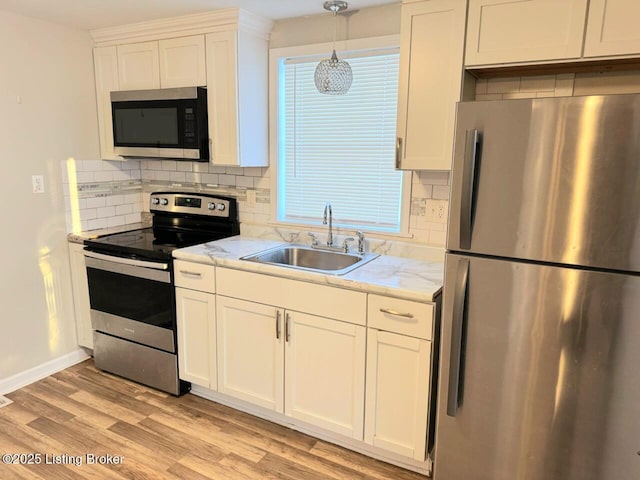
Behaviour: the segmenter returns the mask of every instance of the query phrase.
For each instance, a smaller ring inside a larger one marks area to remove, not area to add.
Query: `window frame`
[[[322,205],[318,211],[317,222],[309,223],[298,223],[278,220],[279,136],[279,110],[281,90],[279,82],[280,64],[282,60],[293,57],[300,58],[305,57],[321,59],[330,56],[333,46],[332,42],[286,47],[270,49],[269,56],[269,127],[270,191],[271,208],[270,212],[271,224],[283,227],[308,229],[316,227],[322,227]],[[403,171],[401,186],[400,219],[398,232],[392,232],[376,230],[368,230],[365,226],[361,227],[363,231],[377,237],[412,237],[409,232],[412,172],[408,171]],[[374,37],[336,42],[336,49],[341,59],[343,55],[366,51],[385,50],[400,47],[400,35],[388,35],[390,36]],[[337,230],[351,230],[354,228],[344,227],[337,224]]]

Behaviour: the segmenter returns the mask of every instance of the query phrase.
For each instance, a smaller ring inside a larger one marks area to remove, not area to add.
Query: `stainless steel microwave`
[[[207,101],[207,90],[203,87],[183,87],[166,89],[148,90],[122,91],[111,92],[111,100],[114,144],[114,152],[124,157],[137,157],[166,158],[199,161],[209,161]]]

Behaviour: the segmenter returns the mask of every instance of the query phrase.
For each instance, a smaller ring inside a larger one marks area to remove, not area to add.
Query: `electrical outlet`
[[[32,175],[32,193],[44,193],[45,191],[44,180],[44,176],[42,175]]]

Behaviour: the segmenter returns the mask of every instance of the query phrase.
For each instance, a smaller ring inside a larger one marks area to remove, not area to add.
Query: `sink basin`
[[[243,257],[240,259],[261,263],[275,265],[309,271],[338,275],[342,275],[374,259],[380,255],[369,253],[362,255],[332,251],[328,251],[317,249],[304,245],[284,245],[265,251]]]

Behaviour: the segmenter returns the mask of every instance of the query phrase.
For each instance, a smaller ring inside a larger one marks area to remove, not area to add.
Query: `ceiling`
[[[0,0],[0,9],[80,29],[91,29],[122,25],[150,20],[203,12],[217,9],[239,7],[272,20],[325,13],[323,6],[324,0]],[[349,0],[349,10],[355,10],[366,7],[392,3],[397,3],[398,0]]]

